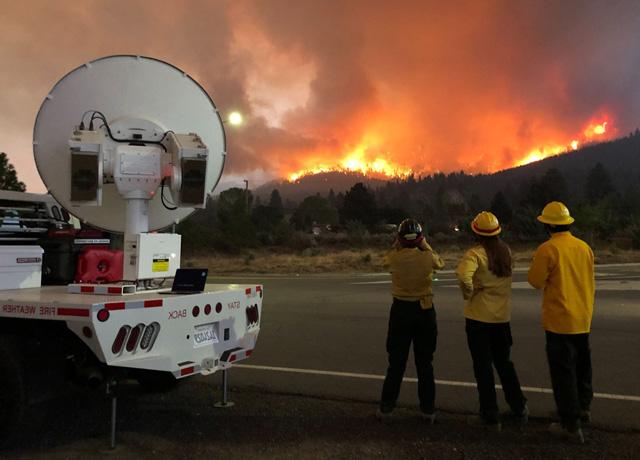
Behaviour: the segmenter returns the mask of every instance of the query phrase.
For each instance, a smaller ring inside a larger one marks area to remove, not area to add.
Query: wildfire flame
[[[405,168],[393,163],[389,160],[369,153],[371,149],[367,144],[363,142],[340,160],[337,165],[332,166],[324,164],[318,164],[306,169],[303,169],[288,175],[288,181],[293,182],[305,176],[334,171],[349,172],[355,172],[360,173],[366,176],[381,176],[389,178],[396,177],[404,177],[410,175],[413,171],[409,168]]]
[[[303,177],[328,172],[353,172],[360,173],[366,176],[376,176],[385,178],[406,177],[415,172],[411,169],[394,162],[390,153],[381,151],[382,140],[376,135],[369,134],[364,136],[356,147],[348,150],[338,161],[316,160],[310,158],[306,168],[288,174],[287,177],[290,182],[294,182]],[[578,136],[564,143],[545,143],[528,151],[520,160],[514,162],[513,166],[521,166],[553,156],[576,150],[585,144],[595,140],[602,140],[607,135],[613,134],[610,119],[601,120],[595,121],[590,121]],[[315,158],[336,158],[331,152],[322,152]]]
[[[516,163],[516,166],[521,166],[553,156],[573,150],[577,150],[583,143],[593,140],[604,135],[608,132],[607,126],[609,122],[607,120],[599,123],[591,123],[584,129],[580,140],[574,139],[566,145],[547,145],[533,149],[521,160]]]
[[[606,133],[608,121],[605,121],[599,124],[590,124],[584,131],[584,136],[589,139]]]

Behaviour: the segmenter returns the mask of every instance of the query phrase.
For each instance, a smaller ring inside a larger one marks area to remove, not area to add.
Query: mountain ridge
[[[277,189],[283,200],[298,203],[307,196],[319,194],[326,197],[332,188],[335,194],[347,192],[355,183],[361,182],[370,189],[378,192],[390,184],[400,184],[411,181],[418,182],[437,177],[450,177],[458,175],[464,178],[463,191],[467,194],[477,194],[483,202],[488,200],[499,191],[516,190],[529,181],[544,175],[549,169],[557,169],[565,178],[568,192],[573,195],[581,195],[586,177],[597,163],[601,163],[614,181],[618,190],[624,190],[632,186],[640,186],[640,132],[637,130],[629,136],[586,146],[574,151],[554,156],[525,165],[485,174],[467,174],[462,171],[411,177],[407,179],[393,178],[387,180],[366,176],[360,173],[328,172],[302,177],[293,183],[285,180],[267,182],[253,191],[262,200],[267,199],[273,189]]]

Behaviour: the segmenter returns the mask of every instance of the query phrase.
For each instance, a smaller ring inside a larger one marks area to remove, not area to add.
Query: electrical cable
[[[85,116],[89,113],[96,113],[96,110],[94,109],[89,109],[91,110],[86,110],[83,114],[81,118],[80,126],[83,127],[84,127],[84,120]],[[81,130],[83,129],[82,127]]]
[[[172,196],[170,200],[168,197],[164,197],[165,202],[169,204],[167,205],[173,206],[177,206],[174,202],[172,198]],[[167,187],[168,189],[168,186]]]
[[[137,139],[120,139],[114,137],[104,114],[99,111],[96,110],[92,111],[87,111],[83,116],[82,123],[87,112],[93,112],[90,121],[91,128],[94,119],[98,118],[102,120],[107,131],[108,136],[115,142],[121,143],[140,142],[147,144],[159,145],[167,153],[167,148],[162,142],[166,136],[169,131],[165,132],[163,136],[160,141],[153,141]]]
[[[164,193],[165,183],[165,178],[163,178],[161,182],[161,192],[160,194],[161,202],[165,209],[170,210],[174,210],[178,209],[178,207],[174,205],[175,206],[168,206],[165,201]]]
[[[89,130],[93,130],[93,121],[96,119],[100,119],[103,123],[99,128],[105,127],[108,135],[114,142],[122,143],[137,142],[141,142],[145,144],[150,144],[159,145],[167,153],[167,148],[162,142],[170,132],[175,135],[175,132],[171,130],[165,132],[159,141],[149,141],[137,139],[119,139],[114,137],[105,116],[102,112],[95,110],[88,110],[83,113],[81,120],[81,126],[84,126],[84,119],[88,113],[92,113],[89,126]],[[161,182],[161,191],[160,196],[163,207],[168,210],[175,210],[179,208],[173,202],[169,202],[169,206],[167,203],[169,201],[164,197],[165,179],[164,177]]]
[[[162,137],[158,142],[162,142],[169,133],[171,133],[175,135],[175,132],[173,130],[169,130],[165,132]]]

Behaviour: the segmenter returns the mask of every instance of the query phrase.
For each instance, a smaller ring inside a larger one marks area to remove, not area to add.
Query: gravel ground
[[[233,388],[231,395],[235,407],[216,410],[213,405],[220,393],[209,378],[188,380],[171,392],[162,394],[142,394],[137,385],[123,385],[119,403],[118,447],[113,451],[108,450],[109,403],[100,393],[81,391],[55,402],[46,418],[44,430],[26,434],[20,445],[0,451],[0,458],[84,459],[97,458],[137,459],[144,458],[271,458],[278,459],[319,458],[366,458],[405,459],[424,458],[453,459],[498,459],[539,458],[596,459],[640,459],[640,432],[611,432],[593,426],[584,430],[587,441],[583,446],[552,437],[545,431],[550,420],[534,419],[523,430],[506,422],[501,433],[467,425],[465,414],[440,413],[435,426],[424,424],[415,407],[401,407],[396,410],[389,424],[381,424],[374,416],[376,405],[372,402],[335,400],[269,393],[253,388]]]

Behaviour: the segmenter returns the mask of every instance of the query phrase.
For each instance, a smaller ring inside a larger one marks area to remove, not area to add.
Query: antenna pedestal
[[[148,213],[149,203],[147,199],[126,199],[126,227],[125,234],[134,234],[147,233],[149,230],[149,218]]]

